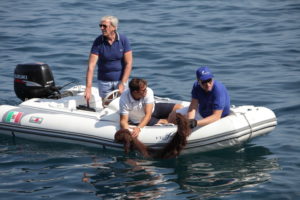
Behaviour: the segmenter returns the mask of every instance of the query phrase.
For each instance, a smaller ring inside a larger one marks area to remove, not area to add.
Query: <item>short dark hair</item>
[[[129,82],[129,86],[130,92],[137,91],[139,91],[143,86],[147,86],[147,81],[143,79],[139,78],[134,78]]]

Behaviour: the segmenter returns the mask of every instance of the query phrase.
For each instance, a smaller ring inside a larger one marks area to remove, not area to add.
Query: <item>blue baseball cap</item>
[[[205,81],[214,77],[209,68],[207,67],[201,67],[199,68],[198,68],[196,72],[197,78],[198,80]]]

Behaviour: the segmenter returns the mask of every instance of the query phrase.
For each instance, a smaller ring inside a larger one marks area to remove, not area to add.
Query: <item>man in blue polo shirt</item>
[[[96,38],[91,49],[88,64],[88,68],[86,76],[86,84],[85,97],[88,103],[91,96],[91,92],[94,70],[97,63],[98,65],[98,85],[99,93],[102,99],[110,92],[118,88],[121,94],[125,89],[127,87],[128,79],[130,75],[132,67],[132,51],[128,40],[125,35],[117,33],[118,23],[118,19],[113,16],[104,16],[101,20],[99,26],[101,30],[102,34]]]
[[[192,126],[204,126],[211,123],[216,121],[223,117],[227,116],[230,112],[230,98],[226,88],[222,83],[218,81],[213,79],[213,75],[208,67],[201,67],[196,70],[197,81],[195,81],[191,94],[192,94],[192,99],[188,111],[188,119],[195,119],[196,112],[199,112],[202,117],[202,119],[196,121]]]

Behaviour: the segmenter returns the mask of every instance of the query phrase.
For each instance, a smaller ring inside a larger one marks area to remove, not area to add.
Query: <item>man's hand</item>
[[[192,129],[196,127],[197,125],[197,120],[193,119],[189,119],[189,127]]]
[[[138,127],[134,127],[131,133],[132,137],[138,137],[139,133],[141,132],[141,128],[137,126]]]
[[[90,99],[91,95],[91,88],[87,87],[85,90],[85,96],[84,96],[87,102],[88,103]]]
[[[124,92],[125,88],[125,86],[121,81],[118,86],[119,92],[120,94]]]

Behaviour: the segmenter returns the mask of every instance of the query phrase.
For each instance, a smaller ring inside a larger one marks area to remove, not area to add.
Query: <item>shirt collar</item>
[[[133,103],[143,101],[144,97],[138,100],[134,99],[132,95],[131,94],[130,89],[128,89],[128,96],[130,103]],[[147,88],[148,88],[148,87],[147,86]]]
[[[120,36],[118,32],[116,32],[116,40],[120,40]],[[102,42],[107,41],[105,37],[102,35],[101,34],[101,38]]]
[[[128,89],[129,102],[130,101],[132,103],[137,101],[139,100],[135,100],[132,95],[130,91],[130,89]]]

